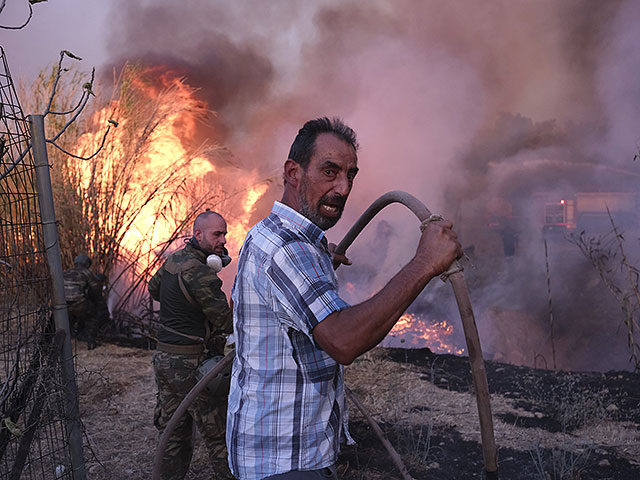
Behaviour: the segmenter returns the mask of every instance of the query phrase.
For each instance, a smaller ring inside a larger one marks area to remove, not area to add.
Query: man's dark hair
[[[307,121],[299,131],[290,149],[288,158],[294,161],[300,165],[306,170],[314,151],[315,141],[318,135],[322,133],[331,133],[352,146],[357,153],[359,146],[356,139],[356,133],[338,118],[331,118],[324,117],[313,120]]]

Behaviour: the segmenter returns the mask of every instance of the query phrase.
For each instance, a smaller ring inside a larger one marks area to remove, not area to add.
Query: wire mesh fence
[[[0,46],[0,479],[56,479],[73,478],[70,458],[64,399],[65,395],[60,364],[60,352],[65,332],[56,332],[53,323],[50,280],[35,180],[35,167],[32,155],[27,148],[30,141],[28,124],[22,112],[4,52]]]

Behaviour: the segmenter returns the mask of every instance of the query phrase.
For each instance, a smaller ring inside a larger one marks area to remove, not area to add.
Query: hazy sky
[[[20,30],[0,30],[0,45],[4,48],[9,64],[10,71],[15,82],[22,81],[30,83],[45,66],[54,64],[58,61],[60,50],[68,50],[82,58],[82,67],[88,70],[93,66],[99,67],[105,58],[105,46],[108,41],[106,23],[110,3],[106,0],[51,0],[33,5],[33,17],[27,26]],[[6,6],[0,17],[0,24],[10,26],[22,24],[28,16],[27,0],[6,0]]]

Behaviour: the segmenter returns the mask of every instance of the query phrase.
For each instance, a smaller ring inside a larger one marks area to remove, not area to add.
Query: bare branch
[[[103,148],[106,142],[107,137],[112,125],[118,125],[114,122],[110,121],[108,126],[104,134],[100,145],[98,149],[92,154],[90,156],[84,157],[73,154],[69,152],[55,143],[55,139],[46,141],[51,144],[58,149],[67,155],[74,158],[82,160],[89,160],[93,158],[98,155]]]
[[[46,108],[43,114],[45,117],[50,111],[55,96],[57,91],[57,87],[61,77],[63,69],[62,65],[65,55],[77,60],[81,58],[76,56],[67,50],[62,50],[60,53],[60,57],[56,73],[56,77],[53,85],[48,103]]]
[[[623,243],[624,237],[619,231],[608,208],[606,209],[613,229],[604,235],[597,237],[588,237],[584,231],[577,235],[571,235],[570,240],[580,249],[583,254],[594,266],[603,282],[620,306],[622,313],[622,318],[627,330],[627,342],[630,353],[630,359],[633,363],[636,371],[640,370],[640,348],[637,337],[637,313],[640,307],[640,292],[638,282],[637,268],[629,264]],[[622,281],[616,272],[627,273],[626,281]]]
[[[628,345],[631,351],[631,355],[635,365],[636,371],[640,366],[640,359],[638,356],[639,345],[636,341],[635,329],[635,325],[633,316],[635,311],[640,307],[640,291],[638,283],[637,269],[629,264],[623,242],[623,236],[618,230],[611,213],[607,206],[607,212],[617,242],[618,250],[621,255],[620,268],[626,270],[628,287],[631,288],[632,294],[627,297],[633,296],[637,302],[630,308],[632,311],[625,315],[624,319],[627,327],[628,339]]]
[[[72,113],[77,110],[76,109],[80,108],[85,98],[85,94],[87,96],[89,95],[87,91],[85,90],[80,98],[80,99],[76,105],[72,108],[66,111],[56,112],[57,111],[52,111],[48,112],[49,114],[56,115],[67,115]]]
[[[29,9],[29,13],[28,17],[25,22],[21,25],[17,26],[10,26],[0,25],[0,29],[13,30],[18,30],[24,28],[30,21],[33,15],[33,9],[31,4],[36,2],[29,1],[28,4]],[[0,15],[4,9],[7,0],[3,0],[0,4]],[[45,0],[39,0],[42,1],[47,1]]]
[[[73,124],[84,109],[89,99],[90,94],[92,94],[90,88],[86,88],[87,83],[85,85],[85,92],[83,92],[82,98],[84,101],[80,104],[79,108],[74,109],[75,113],[67,122],[57,134],[51,139],[48,141],[54,142],[66,131],[71,124]],[[91,80],[90,84],[92,85],[93,83],[95,72],[95,67],[92,71]]]

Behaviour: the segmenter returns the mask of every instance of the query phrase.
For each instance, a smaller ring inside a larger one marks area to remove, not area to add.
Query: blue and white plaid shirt
[[[271,214],[250,230],[239,255],[238,270],[232,293],[234,308],[234,330],[236,338],[236,352],[232,375],[226,434],[230,466],[234,475],[242,480],[254,480],[293,470],[316,470],[336,463],[339,444],[344,434],[350,440],[346,427],[347,417],[343,380],[343,367],[316,345],[311,332],[316,325],[329,315],[349,306],[338,295],[338,286],[324,232],[302,215],[282,203],[275,202]]]

